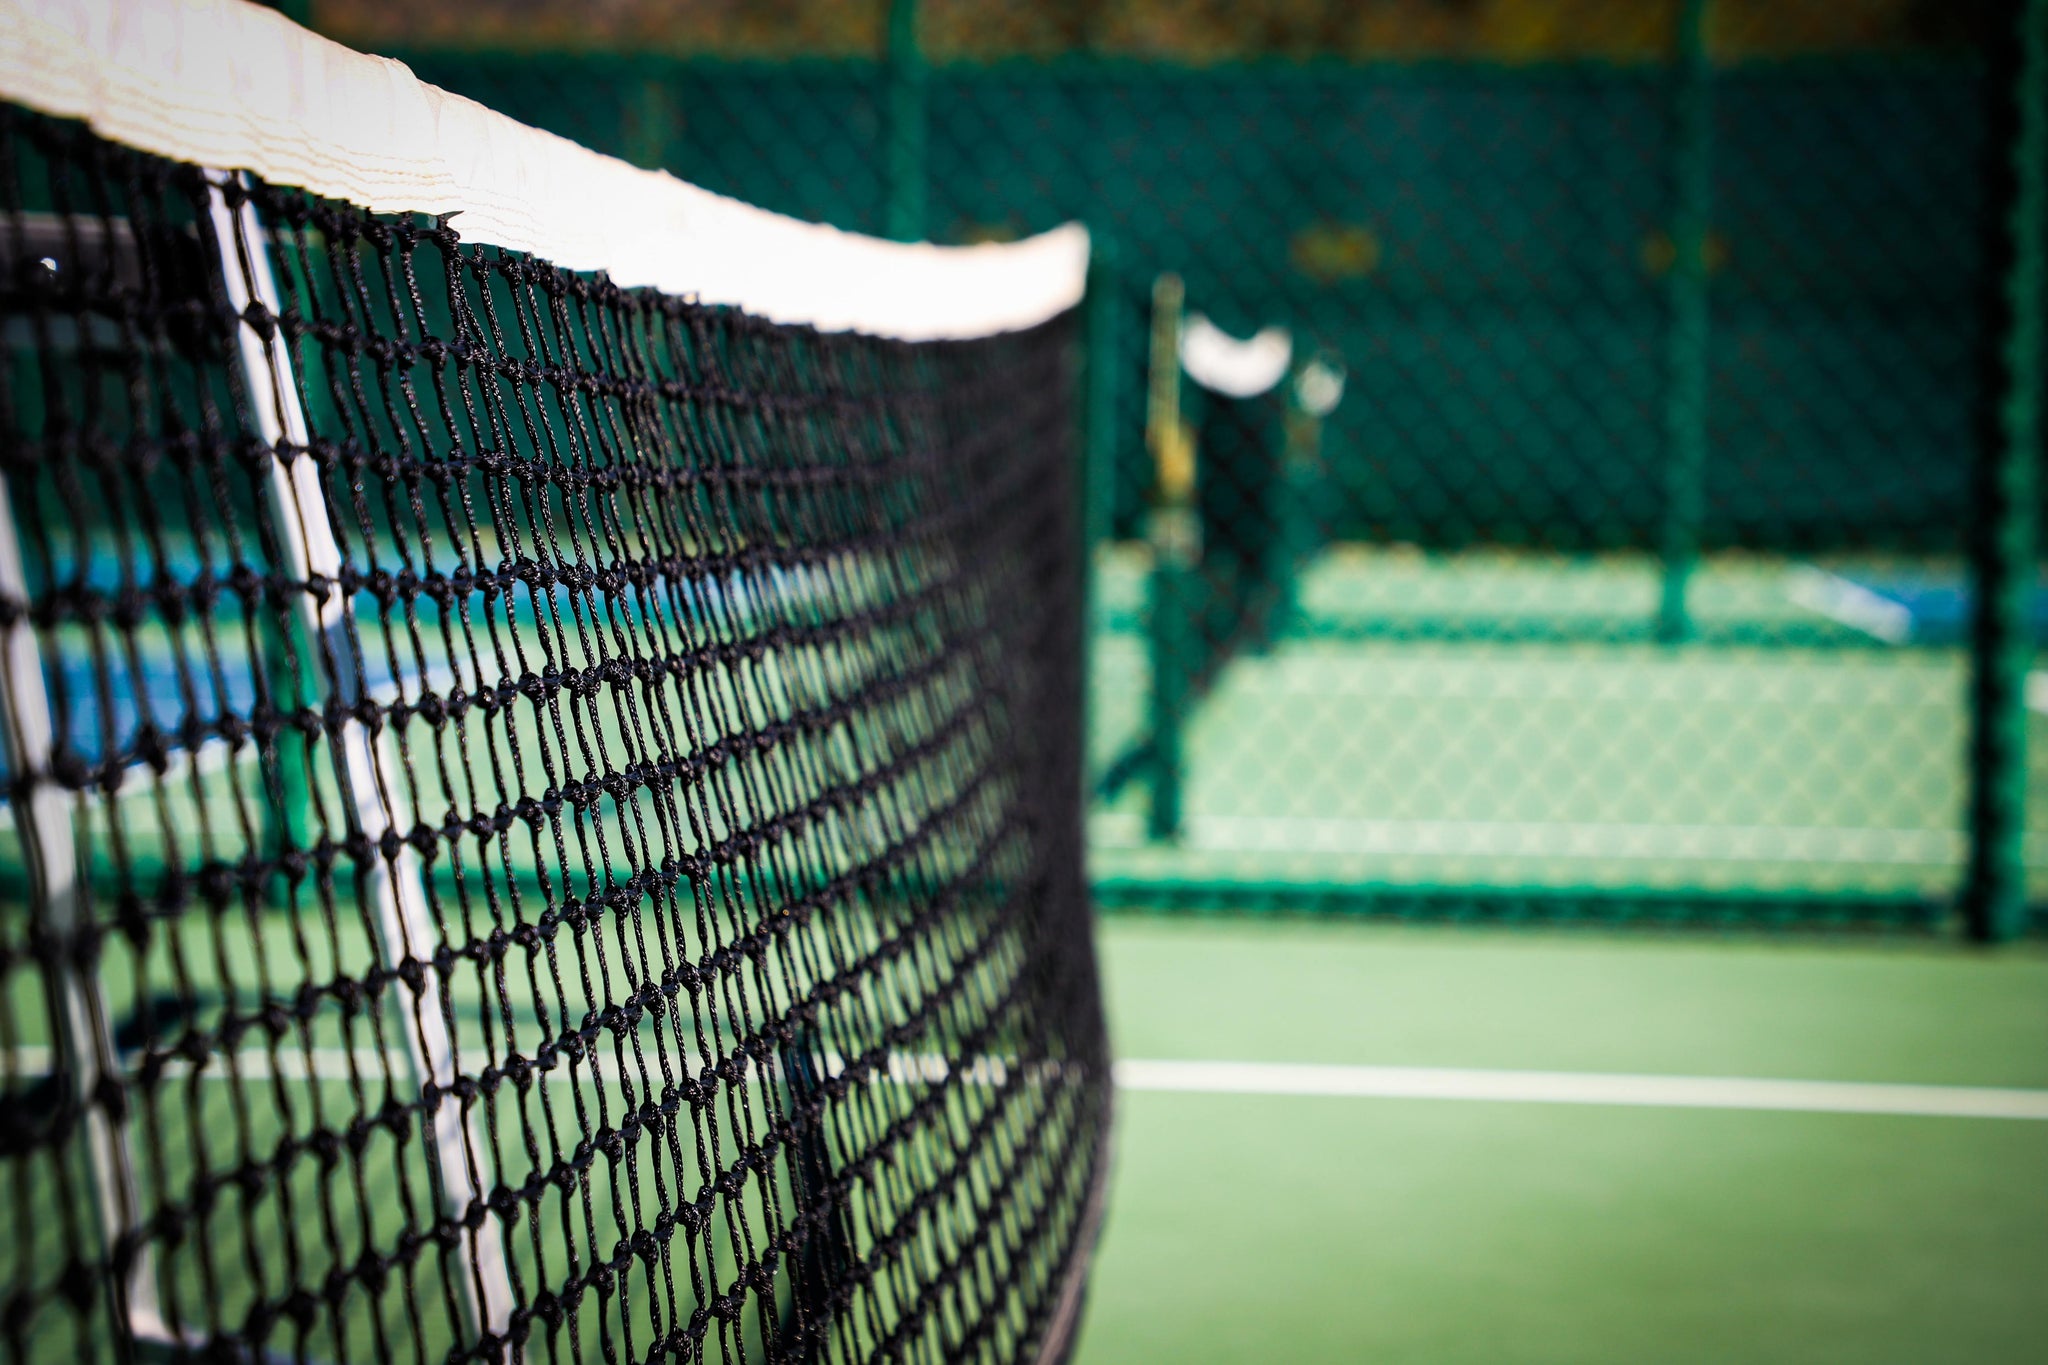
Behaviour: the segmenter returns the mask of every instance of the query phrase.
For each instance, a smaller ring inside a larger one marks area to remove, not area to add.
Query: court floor
[[[1184,725],[1183,830],[1173,842],[1148,837],[1149,779],[1141,775],[1091,814],[1097,884],[1140,904],[1146,888],[1271,887],[1866,897],[1899,904],[1939,902],[1953,893],[1964,857],[1967,662],[1951,631],[1958,608],[1932,568],[1821,566],[1757,559],[1710,561],[1693,585],[1703,640],[1673,648],[1647,637],[1658,579],[1649,560],[1427,556],[1339,548],[1312,564],[1301,585],[1307,625],[1263,651],[1235,656]],[[1146,732],[1148,677],[1142,558],[1116,553],[1101,576],[1102,630],[1092,655],[1093,757],[1099,771]],[[2029,858],[2048,893],[2048,799],[2041,799]],[[2048,716],[2037,714],[2035,789],[2048,798]]]
[[[1114,1035],[1129,1080],[1120,1097],[1115,1176],[1078,1362],[1144,1361],[1687,1362],[2036,1362],[2048,1356],[2048,1026],[2048,952],[2032,947],[1989,955],[1920,942],[1667,936],[1112,916],[1101,932]],[[1387,1078],[1464,1076],[1466,1094],[1502,1091],[1502,1078],[1552,1077],[1518,1099],[1386,1098]],[[1155,1062],[1245,1063],[1277,1093],[1218,1093],[1219,1067],[1144,1067]],[[1302,1075],[1376,1077],[1360,1094],[1303,1093]],[[1955,1117],[1950,1098],[1998,1096],[2017,1117]],[[1818,1108],[1846,1095],[1905,1100],[1894,1113]],[[1570,1099],[1573,1077],[1619,1087],[1604,1103]],[[1719,1088],[1675,1087],[1670,1078],[1717,1078]],[[1855,1083],[1775,1088],[1755,1081]]]

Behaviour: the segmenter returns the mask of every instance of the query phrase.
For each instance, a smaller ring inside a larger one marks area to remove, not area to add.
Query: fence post
[[[1688,607],[1688,587],[1698,558],[1707,444],[1709,304],[1708,247],[1712,192],[1711,74],[1706,34],[1711,0],[1682,0],[1674,46],[1669,134],[1670,258],[1667,276],[1668,320],[1663,434],[1664,480],[1661,536],[1662,588],[1656,624],[1657,639],[1674,643],[1690,637],[1693,627]]]
[[[1180,409],[1180,340],[1184,287],[1179,276],[1169,273],[1157,277],[1152,294],[1147,435],[1154,464],[1154,500],[1148,530],[1152,559],[1149,600],[1151,788],[1148,835],[1154,841],[1177,839],[1181,831],[1183,771],[1182,728],[1189,702],[1188,621],[1196,606],[1193,580],[1199,553],[1199,529],[1195,508],[1195,453],[1192,435]]]
[[[1325,353],[1313,356],[1289,375],[1283,397],[1283,461],[1273,490],[1275,533],[1268,550],[1264,581],[1275,589],[1272,615],[1265,634],[1268,641],[1289,633],[1300,613],[1299,579],[1316,552],[1319,530],[1317,522],[1325,495],[1321,443],[1323,421],[1343,398],[1344,372],[1333,356]]]
[[[1187,705],[1187,619],[1191,609],[1188,579],[1192,573],[1162,536],[1155,536],[1155,559],[1149,601],[1151,671],[1150,722],[1153,775],[1147,830],[1148,838],[1155,842],[1176,840],[1181,832],[1184,762],[1182,724]]]
[[[1081,516],[1084,628],[1082,657],[1085,735],[1094,732],[1093,708],[1085,703],[1092,689],[1094,644],[1107,628],[1106,611],[1101,600],[1099,555],[1112,536],[1116,474],[1120,307],[1114,243],[1106,232],[1092,231],[1085,313],[1085,390],[1083,416],[1082,512]],[[1085,791],[1093,792],[1099,775],[1084,761]]]
[[[926,165],[927,99],[926,67],[919,40],[919,0],[891,0],[888,18],[884,113],[884,234],[897,240],[914,241],[926,238]]]
[[[1994,114],[1989,203],[2000,218],[1992,226],[1993,300],[1989,315],[1986,409],[1976,471],[1971,686],[1969,861],[1962,901],[1966,933],[1976,942],[2003,942],[2024,930],[2026,915],[2027,682],[2032,652],[2031,625],[2039,469],[2043,439],[2044,384],[2048,384],[2048,206],[2048,0],[2019,0],[2005,9],[2012,26],[1991,38]]]

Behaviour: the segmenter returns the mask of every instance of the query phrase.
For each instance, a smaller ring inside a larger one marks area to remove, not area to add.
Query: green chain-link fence
[[[1096,590],[1093,860],[1105,902],[1236,907],[1323,905],[1412,913],[1936,922],[1963,904],[1982,936],[2011,934],[2048,890],[2048,745],[2048,681],[2029,690],[2032,642],[2048,629],[2048,583],[2033,557],[2042,378],[2043,0],[1989,6],[1971,23],[1786,54],[1756,32],[1769,7],[1616,0],[1576,56],[1568,33],[1537,55],[1177,64],[1098,56],[926,61],[909,4],[874,20],[875,57],[774,62],[418,51],[400,53],[425,77],[526,120],[747,200],[852,228],[955,242],[1016,236],[1078,217],[1105,248],[1090,328]],[[1206,334],[1286,330],[1285,372],[1263,396],[1219,396],[1172,366],[1183,314]]]

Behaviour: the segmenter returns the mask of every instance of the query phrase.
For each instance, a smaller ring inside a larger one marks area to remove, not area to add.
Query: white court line
[[[2048,713],[2048,672],[2036,670],[2028,673],[2024,689],[2025,703],[2028,709],[2038,713]]]
[[[1804,864],[1949,865],[1963,858],[1966,843],[1961,831],[1875,827],[1681,824],[1455,820],[1413,820],[1299,816],[1194,815],[1187,817],[1183,847],[1197,852],[1611,860],[1697,860]],[[1142,848],[1149,842],[1139,817],[1127,811],[1096,815],[1090,824],[1097,848]],[[2028,864],[2048,861],[2048,847],[2040,836],[2029,836]]]
[[[1405,1067],[1154,1060],[1123,1060],[1115,1064],[1116,1082],[1120,1089],[1189,1093],[1415,1099],[1932,1116],[2048,1121],[2048,1090],[1716,1077]]]
[[[1810,565],[1796,568],[1787,575],[1786,596],[1795,604],[1888,644],[1903,644],[1912,636],[1913,614],[1907,606],[1844,577]]]
[[[1892,1115],[2048,1121],[2048,1089],[2006,1088],[1723,1077],[1354,1065],[1126,1059],[1114,1063],[1115,1082],[1122,1090],[1182,1093],[1442,1100]],[[281,1048],[274,1064],[266,1051],[245,1048],[235,1056],[235,1072],[244,1083],[267,1079],[342,1081],[350,1076],[348,1049],[316,1048],[311,1053]],[[963,1063],[932,1055],[892,1051],[878,1081],[940,1083],[957,1071],[972,1084],[1002,1085],[1016,1059],[988,1055]],[[570,1067],[566,1064],[540,1075],[546,1083],[620,1082],[623,1073],[617,1058],[603,1053]],[[20,1078],[48,1075],[53,1058],[43,1045],[19,1045],[0,1056],[6,1071]],[[409,1066],[408,1054],[359,1048],[353,1060],[367,1073]],[[206,1080],[225,1081],[231,1073],[216,1061],[200,1073]],[[836,1053],[821,1057],[827,1075],[842,1073],[845,1063]],[[177,1063],[166,1074],[190,1076],[190,1065]],[[697,1071],[703,1058],[671,1058]],[[1058,1074],[1057,1063],[1032,1069]]]
[[[1647,647],[1605,657],[1522,657],[1514,661],[1401,647],[1406,653],[1385,652],[1368,660],[1359,654],[1301,654],[1235,661],[1228,682],[1219,685],[1219,696],[1260,699],[1286,697],[1398,699],[1434,703],[1522,703],[1540,701],[1624,706],[1736,704],[1794,709],[1833,708],[1932,708],[1961,713],[1963,672],[1954,658],[1937,654],[1837,653],[1821,666],[1811,661],[1778,662],[1756,657],[1717,662],[1694,657],[1652,656]]]

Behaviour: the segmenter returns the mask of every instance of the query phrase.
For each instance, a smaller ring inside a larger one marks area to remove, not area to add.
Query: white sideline
[[[520,250],[575,271],[606,271],[615,282],[740,307],[771,320],[919,340],[986,335],[1035,325],[1075,305],[1083,294],[1089,245],[1086,230],[1075,223],[1018,243],[955,247],[889,242],[779,215],[597,153],[421,82],[402,63],[355,52],[244,0],[0,0],[0,97],[58,117],[82,118],[103,137],[182,162],[239,171],[381,212],[462,215],[451,224],[464,240]]]
[[[1696,1076],[1249,1062],[1126,1059],[1114,1063],[1115,1083],[1122,1090],[1182,1093],[1445,1100],[1891,1115],[2048,1121],[2048,1090],[2035,1089]],[[285,1045],[273,1056],[263,1049],[241,1049],[228,1067],[217,1057],[201,1070],[177,1061],[166,1068],[166,1075],[248,1083],[267,1079],[346,1081],[355,1067],[370,1075],[410,1066],[407,1053],[325,1047],[303,1050]],[[987,1055],[961,1065],[934,1054],[893,1052],[878,1079],[892,1083],[944,1081],[957,1070],[972,1084],[1002,1085],[1015,1059]],[[547,1084],[618,1083],[627,1077],[616,1056],[601,1051],[581,1062],[539,1073]],[[0,1052],[0,1074],[29,1078],[49,1075],[55,1059],[47,1047],[28,1043]],[[822,1060],[828,1076],[844,1071],[844,1060],[829,1052]],[[705,1059],[691,1055],[673,1059],[695,1072]]]
[[[1902,644],[1911,638],[1914,618],[1909,607],[1844,577],[1807,564],[1789,572],[1786,587],[1789,601],[1892,646]]]
[[[2048,1121],[2048,1090],[1716,1077],[1374,1066],[1155,1060],[1118,1061],[1114,1071],[1119,1089],[1187,1093],[1413,1099],[1812,1112]]]
[[[1413,820],[1296,816],[1195,815],[1188,816],[1182,847],[1200,853],[1618,860],[1693,860],[1825,865],[1945,866],[1961,861],[1967,849],[1962,831],[1876,827],[1736,825],[1456,820]],[[1110,812],[1094,816],[1090,826],[1099,848],[1138,849],[1150,844],[1140,817],[1129,812]],[[2042,865],[2048,854],[2040,837],[2028,836],[2028,865]]]

